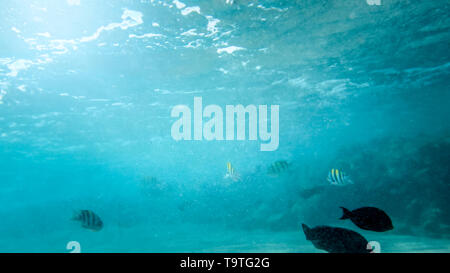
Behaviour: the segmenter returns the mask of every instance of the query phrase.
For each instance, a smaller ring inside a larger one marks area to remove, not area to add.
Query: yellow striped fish
[[[227,162],[227,172],[225,176],[225,178],[229,178],[234,181],[240,181],[241,179],[240,175],[236,172],[234,168],[230,162]]]
[[[267,170],[268,175],[273,176],[277,176],[281,174],[289,169],[289,164],[288,162],[284,160],[280,160],[275,162],[268,167],[268,172]]]
[[[333,168],[329,173],[327,179],[332,185],[343,186],[350,184],[353,184],[352,180],[349,177],[345,172]]]

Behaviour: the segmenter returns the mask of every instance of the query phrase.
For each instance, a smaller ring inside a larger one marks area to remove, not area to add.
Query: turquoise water
[[[83,252],[324,252],[314,248],[301,231],[301,223],[345,227],[359,232],[370,241],[380,242],[381,252],[450,252],[449,171],[450,158],[449,21],[449,1],[415,1],[381,0],[380,5],[370,5],[364,0],[249,1],[245,0],[157,1],[144,0],[100,1],[75,0],[31,1],[2,1],[0,12],[0,252],[69,252],[65,246],[71,241],[79,242]],[[279,105],[279,147],[274,151],[260,151],[261,140],[174,140],[170,130],[177,119],[170,115],[175,105],[186,105],[194,110],[194,97],[201,97],[204,107],[215,104],[225,111],[227,105]],[[365,206],[379,207],[389,214],[394,224],[394,230],[382,233],[363,231],[348,221],[340,221],[341,206],[353,209]],[[92,232],[71,219],[73,212],[81,209],[92,210],[102,218],[104,226],[100,232]],[[332,167],[344,170],[355,184],[341,187],[329,185],[327,176]],[[289,169],[276,175],[268,175],[267,168],[280,159],[289,162]],[[240,180],[225,179],[228,161],[240,176]]]

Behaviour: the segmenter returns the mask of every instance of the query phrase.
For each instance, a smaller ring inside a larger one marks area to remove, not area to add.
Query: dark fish
[[[358,233],[354,231],[342,228],[333,227],[325,226],[318,226],[314,228],[310,228],[304,224],[302,224],[303,230],[305,234],[307,240],[311,241],[315,247],[319,249],[324,250],[330,253],[370,253],[372,250],[370,246],[368,246],[368,242],[363,236]]]
[[[287,161],[283,160],[279,161],[277,161],[272,164],[269,166],[267,171],[268,175],[273,176],[277,176],[284,172],[288,170],[289,166],[289,164]]]
[[[384,211],[374,207],[364,207],[351,211],[343,207],[341,207],[343,210],[343,216],[339,219],[343,220],[346,219],[350,219],[355,225],[362,229],[380,232],[388,231],[393,229],[393,225],[390,218]]]
[[[93,231],[100,231],[103,227],[103,223],[99,216],[97,215],[93,212],[89,210],[79,210],[81,211],[75,213],[73,220],[81,222],[83,228],[89,229]]]

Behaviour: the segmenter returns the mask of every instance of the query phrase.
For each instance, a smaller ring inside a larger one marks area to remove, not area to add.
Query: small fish
[[[236,172],[234,168],[230,162],[227,162],[227,172],[225,176],[225,178],[229,178],[233,181],[240,181],[241,179],[240,175]]]
[[[167,190],[168,185],[164,182],[159,180],[155,177],[151,176],[146,176],[141,180],[139,185],[143,194],[148,195],[159,194]]]
[[[349,219],[357,226],[362,229],[380,232],[388,231],[393,229],[393,225],[391,220],[389,216],[382,210],[374,207],[364,207],[351,211],[343,207],[341,207],[343,211],[343,215],[340,219],[342,220]]]
[[[279,160],[281,161],[277,161],[270,165],[268,168],[267,174],[271,176],[277,176],[286,171],[289,169],[289,164],[288,162],[284,160]]]
[[[304,199],[308,199],[313,197],[316,195],[321,193],[325,190],[326,186],[320,185],[322,186],[318,186],[306,189],[303,189],[298,192],[299,196],[303,198]]]
[[[342,228],[333,227],[325,226],[318,226],[314,228],[310,228],[306,225],[302,223],[302,227],[305,234],[307,240],[311,241],[316,248],[319,249],[324,250],[330,253],[370,253],[372,250],[368,242],[363,236],[358,233],[354,231]]]
[[[147,176],[143,178],[142,177],[141,184],[144,186],[155,186],[155,185],[159,184],[158,180],[156,180],[158,179],[152,176]]]
[[[344,186],[350,184],[354,184],[347,174],[342,171],[340,171],[337,169],[331,169],[331,171],[329,172],[327,180],[333,185],[340,186]]]
[[[180,211],[184,211],[191,208],[193,206],[194,202],[193,200],[185,200],[183,201],[177,206]]]
[[[100,231],[103,227],[103,223],[99,216],[94,213],[93,211],[89,210],[80,210],[73,215],[75,216],[71,219],[73,220],[81,222],[83,228],[85,228],[94,231]]]

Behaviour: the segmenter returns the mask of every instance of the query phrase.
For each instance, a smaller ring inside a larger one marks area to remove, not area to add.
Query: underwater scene
[[[0,16],[0,252],[158,252],[285,253],[365,252],[369,253],[450,252],[450,9],[450,1],[388,0],[197,0],[17,0],[1,0]]]

